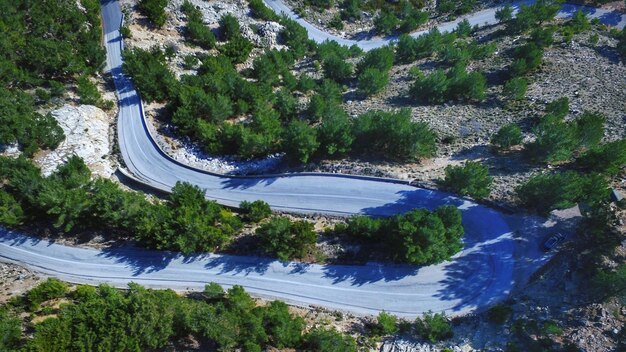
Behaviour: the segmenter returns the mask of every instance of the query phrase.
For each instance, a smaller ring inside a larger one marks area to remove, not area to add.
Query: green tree
[[[22,333],[21,328],[21,320],[6,308],[0,306],[0,351],[17,351],[20,343]]]
[[[214,282],[205,285],[205,287],[203,293],[205,297],[209,300],[220,300],[224,298],[225,297],[225,293],[223,288],[218,284]]]
[[[64,283],[57,279],[53,278],[48,278],[48,279],[29,291],[27,297],[29,304],[29,309],[32,311],[38,309],[39,305],[44,302],[49,300],[63,297],[68,291],[68,286]]]
[[[240,35],[240,26],[237,18],[231,14],[227,14],[222,16],[219,22],[221,35],[223,40],[230,40]]]
[[[265,309],[263,313],[263,325],[265,330],[269,336],[269,341],[272,346],[281,349],[291,347],[298,346],[302,338],[302,331],[305,325],[304,320],[300,317],[293,317],[289,312],[288,306],[284,302],[278,301],[272,301]]]
[[[443,185],[447,188],[461,195],[467,195],[478,199],[488,197],[493,179],[488,172],[488,168],[478,162],[468,161],[462,166],[447,166],[445,170],[445,178],[443,181]]]
[[[16,226],[22,223],[24,219],[24,212],[19,202],[11,195],[7,193],[0,189],[0,224],[8,226]]]
[[[491,143],[501,149],[505,150],[509,149],[514,146],[521,144],[523,140],[521,129],[515,124],[507,124],[498,130],[498,132],[491,137]]]
[[[549,115],[544,117],[541,122],[532,130],[536,137],[535,141],[527,144],[527,151],[531,157],[542,162],[551,163],[565,161],[570,159],[576,146],[576,131],[574,127],[553,116]]]
[[[330,55],[323,60],[322,66],[324,73],[325,78],[334,80],[339,83],[343,82],[349,79],[352,74],[353,69],[352,64],[348,63],[342,58],[336,55]]]
[[[575,127],[575,138],[579,147],[580,148],[591,149],[597,146],[600,142],[604,135],[604,127],[606,119],[601,113],[585,111],[583,114],[574,121]]]
[[[364,71],[358,76],[358,92],[362,95],[368,97],[379,93],[384,90],[388,83],[389,79],[389,73],[373,68],[369,68]]]
[[[513,17],[513,10],[511,6],[507,4],[503,7],[496,10],[495,17],[500,23],[502,23],[510,21]]]
[[[323,113],[322,122],[317,128],[317,138],[320,146],[318,150],[320,152],[324,155],[330,157],[343,155],[349,152],[354,139],[351,124],[346,113],[341,109],[333,109],[329,108]]]
[[[333,329],[314,328],[305,335],[304,339],[305,341],[304,346],[305,350],[324,352],[357,352],[357,345],[355,340],[351,336],[342,334]]]
[[[378,153],[390,159],[403,160],[415,160],[432,156],[436,149],[436,135],[426,123],[411,121],[410,110],[405,109],[394,112],[370,111],[361,115],[355,120],[353,127],[355,139],[354,148],[361,152]]]
[[[433,343],[451,338],[453,335],[453,331],[449,320],[445,315],[438,313],[434,313],[429,312],[424,314],[422,318],[417,318],[414,324],[414,328],[418,336]]]
[[[241,35],[237,35],[232,38],[225,44],[219,47],[219,51],[224,55],[230,59],[234,63],[242,63],[248,59],[249,55],[253,48],[253,44],[247,39]]]
[[[95,84],[90,81],[88,77],[82,76],[77,79],[77,93],[80,99],[81,104],[98,106],[102,106],[102,97]]]
[[[138,48],[124,51],[123,69],[133,80],[145,102],[160,101],[164,101],[171,97],[172,88],[176,86],[176,80],[173,73],[169,69],[165,61],[165,55],[160,49],[155,47],[149,51]]]
[[[577,10],[574,14],[568,24],[571,28],[572,27],[575,33],[579,33],[583,32],[587,30],[591,27],[591,25],[586,15],[582,10]]]
[[[270,216],[271,214],[271,210],[269,204],[261,200],[257,200],[252,202],[245,201],[241,202],[239,207],[244,216],[247,221],[254,222],[258,222]]]
[[[516,100],[523,100],[525,96],[527,89],[527,81],[522,77],[516,77],[507,81],[504,86],[503,92],[509,99]]]
[[[386,35],[390,34],[395,31],[399,23],[398,19],[394,13],[383,8],[374,20],[374,27],[377,33],[380,34]]]
[[[284,132],[283,143],[283,148],[287,153],[287,157],[292,160],[303,163],[307,163],[312,155],[316,152],[320,144],[317,140],[316,131],[303,121],[295,120],[288,125]]]
[[[385,312],[386,311],[382,311],[378,314],[376,323],[371,329],[371,333],[376,336],[383,336],[396,334],[399,330],[397,322],[397,317]]]
[[[583,154],[577,161],[578,165],[588,170],[608,175],[617,175],[623,167],[626,166],[626,139],[621,139],[592,148]]]
[[[167,16],[165,9],[167,5],[167,0],[140,0],[138,5],[140,10],[142,10],[153,24],[158,27],[162,27],[166,22]]]
[[[262,246],[268,252],[274,254],[280,259],[286,261],[295,258],[301,258],[305,256],[307,252],[314,247],[316,239],[312,224],[304,221],[299,221],[291,222],[288,218],[282,217],[274,217],[268,222],[262,225],[256,230],[256,234],[260,237]]]

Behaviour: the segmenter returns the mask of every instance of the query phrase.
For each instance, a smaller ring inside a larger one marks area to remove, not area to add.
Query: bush
[[[79,97],[81,104],[88,105],[92,105],[96,106],[101,107],[103,103],[101,94],[98,90],[96,85],[90,81],[88,77],[82,76],[77,79],[77,93]]]
[[[240,35],[240,26],[237,18],[231,14],[227,14],[222,16],[219,22],[220,28],[220,32],[222,36],[222,40],[230,40]]]
[[[29,303],[29,307],[31,311],[38,309],[39,305],[44,302],[49,300],[63,297],[68,291],[68,285],[62,282],[57,279],[52,278],[48,278],[48,279],[29,291],[27,295]]]
[[[596,174],[586,175],[581,175],[573,171],[539,175],[531,177],[527,182],[516,189],[519,198],[522,205],[528,208],[536,209],[540,214],[546,214],[550,211],[556,209],[564,209],[569,208],[580,202],[594,204],[600,201],[606,200],[609,194],[608,184],[604,178]]]
[[[357,352],[357,345],[355,340],[351,336],[342,334],[333,329],[315,328],[304,336],[305,345],[304,343],[304,349],[309,351],[330,352]]]
[[[242,63],[248,59],[249,55],[253,48],[253,44],[247,39],[240,35],[237,35],[232,38],[225,44],[219,47],[219,52],[229,58],[231,62],[235,64]]]
[[[19,318],[12,313],[7,309],[3,307],[0,307],[0,351],[17,351],[20,344],[22,332],[21,322]]]
[[[507,4],[503,7],[498,9],[495,14],[495,18],[501,23],[507,22],[511,20],[513,17],[513,10],[511,6]]]
[[[568,26],[569,26],[573,29],[574,33],[580,33],[589,29],[590,29],[591,25],[589,21],[589,20],[584,12],[580,10],[577,10],[572,17],[572,19],[568,22]]]
[[[8,226],[16,226],[21,224],[24,218],[24,212],[20,204],[14,197],[0,189],[0,224]]]
[[[174,74],[170,71],[165,61],[165,55],[161,50],[155,47],[149,51],[138,48],[124,51],[123,58],[124,58],[123,69],[133,80],[143,99],[147,103],[155,101],[161,102],[167,100],[171,95],[172,90],[177,84]]]
[[[468,161],[462,166],[447,166],[445,170],[445,178],[443,181],[443,185],[447,188],[461,195],[468,195],[474,198],[479,199],[487,197],[490,192],[490,187],[493,180],[488,173],[488,168],[478,162]]]
[[[371,332],[374,336],[383,336],[396,334],[398,331],[397,317],[383,311],[378,314],[376,324],[372,327]]]
[[[364,71],[358,76],[358,93],[366,97],[374,95],[384,90],[388,83],[389,79],[389,74],[374,68],[369,68]]]
[[[248,3],[249,9],[250,7],[252,17],[263,20],[272,21],[277,21],[278,17],[273,11],[264,4],[263,0],[249,0]]]
[[[415,320],[414,327],[416,334],[420,337],[427,340],[432,343],[445,340],[450,338],[454,335],[449,320],[445,315],[438,313],[434,314],[428,311],[422,318],[418,318]]]
[[[260,226],[256,231],[256,235],[260,237],[262,248],[268,252],[274,254],[281,260],[287,261],[296,258],[302,258],[314,247],[316,240],[316,235],[313,231],[313,225],[305,221],[297,221],[293,222],[284,217],[274,217],[269,222]]]
[[[344,82],[349,79],[352,73],[353,68],[351,64],[347,62],[342,58],[336,55],[330,55],[323,60],[322,66],[324,73],[325,79],[331,79],[339,83]]]
[[[576,137],[576,131],[574,127],[551,115],[547,115],[542,120],[533,130],[536,137],[535,141],[527,145],[527,153],[533,158],[541,162],[550,163],[565,161],[570,159],[577,144]]]
[[[346,113],[341,109],[326,109],[322,116],[322,122],[317,128],[317,139],[320,146],[318,150],[321,154],[330,157],[347,154],[350,151],[354,138],[351,124]]]
[[[140,0],[138,5],[139,9],[143,11],[148,18],[156,27],[161,27],[166,23],[167,15],[165,11],[165,7],[167,6],[167,0]]]
[[[539,67],[542,63],[543,53],[543,49],[534,43],[529,43],[525,45],[517,48],[516,47],[514,54],[515,59],[509,69],[511,77],[517,77],[522,76],[526,74]]]
[[[296,162],[307,163],[312,155],[316,152],[320,144],[317,140],[316,131],[306,123],[298,120],[295,120],[288,125],[284,132],[283,141],[283,148],[286,152],[289,159]]]
[[[507,29],[513,32],[524,32],[538,27],[545,22],[552,20],[556,15],[560,9],[560,5],[558,1],[546,0],[540,0],[529,6],[522,5],[519,10],[515,18],[507,24]]]
[[[527,81],[522,77],[515,77],[506,82],[504,86],[503,92],[509,99],[516,100],[520,100],[524,99],[527,89]]]
[[[512,307],[502,304],[497,304],[489,309],[487,312],[487,317],[490,322],[497,324],[503,324],[508,320],[512,313]]]
[[[462,99],[466,101],[481,101],[485,99],[486,84],[486,80],[483,74],[478,72],[467,73],[465,64],[459,63],[446,72],[440,69],[436,70],[428,76],[422,76],[417,78],[409,90],[410,97],[421,102],[431,104],[440,104],[449,99]]]
[[[606,120],[602,114],[586,111],[574,121],[576,133],[576,139],[579,149],[591,149],[596,147],[604,136],[604,127]]]
[[[523,139],[522,133],[520,128],[515,124],[508,124],[499,129],[497,133],[491,138],[491,143],[495,145],[499,148],[505,150],[509,149],[513,146],[521,144]]]
[[[376,153],[381,154],[388,158],[405,161],[415,160],[432,156],[436,149],[436,135],[427,124],[420,122],[415,122],[411,120],[410,110],[405,109],[396,112],[370,111],[359,116],[354,122],[353,126],[355,139],[354,148],[364,153]]]
[[[381,219],[369,217],[369,216],[358,215],[350,218],[347,221],[345,230],[346,234],[355,238],[359,238],[369,240],[374,240],[380,233],[383,224],[383,220]]]
[[[377,69],[382,72],[388,72],[393,65],[394,59],[394,55],[393,48],[388,46],[379,48],[368,51],[363,58],[357,65],[357,75],[362,73],[369,68]]]
[[[377,33],[380,34],[386,35],[390,34],[395,31],[399,24],[399,21],[395,14],[387,10],[383,9],[380,12],[374,20],[374,27]]]
[[[578,165],[590,171],[597,172],[608,175],[615,175],[619,173],[621,169],[626,166],[626,139],[619,140],[595,147],[583,154],[577,161]]]
[[[455,30],[456,35],[461,38],[465,38],[472,34],[472,28],[468,20],[466,19],[465,19],[458,23],[458,24]]]
[[[239,207],[240,211],[244,214],[245,221],[254,222],[258,222],[270,216],[271,212],[270,206],[265,202],[261,200],[257,200],[252,202],[245,201],[241,202]]]

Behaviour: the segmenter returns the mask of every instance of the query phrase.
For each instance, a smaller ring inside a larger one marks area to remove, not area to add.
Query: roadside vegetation
[[[356,351],[356,341],[349,335],[345,335],[333,329],[320,327],[306,328],[302,318],[291,313],[285,303],[276,300],[260,307],[239,285],[224,291],[219,285],[212,283],[207,285],[203,293],[181,297],[172,290],[153,290],[131,283],[125,291],[103,285],[96,287],[80,285],[71,290],[66,284],[54,279],[49,279],[27,293],[0,307],[0,349],[7,352],[16,351],[53,351],[98,350],[117,351],[140,350],[155,350],[167,348],[180,348],[191,341],[195,341],[204,349],[259,351],[273,347],[279,349],[292,348],[321,351]]]
[[[0,28],[3,28],[3,34],[0,38],[0,116],[0,145],[16,144],[26,155],[31,155],[40,149],[54,149],[64,138],[63,132],[52,116],[39,113],[41,106],[53,99],[64,98],[68,89],[73,89],[78,82],[79,93],[86,92],[85,88],[90,76],[94,75],[103,66],[105,54],[100,45],[100,31],[99,2],[94,0],[83,0],[79,2],[67,0],[59,1],[12,1],[4,3],[0,16]],[[106,104],[101,99],[90,103]],[[87,98],[87,94],[81,94],[81,99]]]

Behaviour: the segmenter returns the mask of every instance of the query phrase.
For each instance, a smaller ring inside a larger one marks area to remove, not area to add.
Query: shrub
[[[522,205],[526,207],[535,209],[540,213],[545,214],[554,209],[564,209],[569,208],[575,205],[579,202],[590,203],[594,204],[607,198],[609,193],[608,185],[605,179],[598,175],[581,175],[573,171],[565,172],[537,175],[530,178],[527,182],[516,189],[519,198]]]
[[[459,63],[446,72],[440,69],[436,70],[428,76],[417,77],[409,91],[410,97],[420,102],[432,104],[439,104],[448,99],[462,99],[468,101],[481,101],[485,99],[486,84],[486,80],[483,74],[478,72],[474,72],[468,73],[464,63]]]
[[[377,33],[387,35],[392,33],[398,27],[399,21],[395,14],[383,8],[374,20],[374,27]]]
[[[454,335],[449,320],[445,315],[438,313],[434,314],[428,311],[422,318],[418,318],[415,320],[414,327],[416,334],[420,337],[434,343],[448,339]]]
[[[512,77],[516,77],[524,75],[539,67],[541,65],[543,56],[543,50],[538,46],[534,43],[529,43],[525,45],[517,48],[516,47],[514,54],[515,59],[511,65],[509,69],[510,73]]]
[[[36,310],[42,302],[53,299],[64,297],[68,290],[68,286],[64,283],[57,279],[52,278],[48,278],[48,279],[29,291],[27,295],[29,303],[29,308],[32,310]]]
[[[621,169],[626,166],[626,139],[622,139],[616,141],[597,146],[584,153],[577,161],[578,165],[590,171],[597,172],[608,175],[615,175],[619,173]]]
[[[334,329],[314,328],[305,335],[304,340],[304,349],[309,351],[330,352],[357,352],[357,345],[355,339],[348,335],[343,335]]]
[[[388,46],[379,48],[368,51],[363,58],[357,65],[357,73],[360,74],[369,68],[374,68],[380,71],[384,72],[388,72],[393,65],[394,59],[394,55],[393,48]]]
[[[495,14],[495,18],[501,23],[507,22],[511,20],[513,17],[513,10],[511,6],[507,4],[503,7],[498,9]]]
[[[230,40],[240,35],[240,26],[237,18],[231,14],[226,14],[220,18],[219,23],[220,27],[220,31],[223,40]]]
[[[89,78],[85,76],[82,76],[77,79],[77,93],[79,97],[81,104],[98,106],[102,106],[102,97],[95,84],[89,80]]]
[[[549,115],[542,119],[542,121],[532,130],[536,137],[535,141],[527,145],[527,152],[533,158],[542,162],[551,163],[570,160],[577,143],[576,138],[576,131],[574,127],[553,116]]]
[[[263,0],[249,0],[248,3],[249,9],[250,7],[252,17],[263,20],[272,21],[277,21],[278,17],[273,11],[264,4]]]
[[[471,34],[472,30],[472,28],[468,20],[466,19],[465,19],[460,22],[459,22],[455,31],[458,37],[462,38],[466,38],[467,37]]]
[[[287,152],[287,157],[293,161],[304,163],[307,163],[312,155],[316,152],[320,144],[317,140],[316,131],[306,123],[298,120],[295,120],[288,125],[284,132],[283,141],[283,149]]]
[[[0,307],[0,351],[17,351],[19,346],[22,333],[22,328],[20,319],[11,312],[6,307]]]
[[[155,101],[164,101],[171,96],[171,91],[177,84],[174,74],[170,71],[165,61],[164,53],[159,49],[155,47],[149,51],[138,48],[124,51],[124,56],[123,70],[132,78],[144,101],[148,103]]]
[[[268,252],[274,254],[280,259],[286,261],[295,258],[302,258],[314,247],[316,240],[316,235],[313,231],[313,225],[305,221],[299,221],[291,222],[288,218],[282,217],[274,217],[268,222],[262,225],[256,230],[256,234],[260,237],[262,248]]]
[[[354,140],[351,124],[346,113],[341,109],[327,109],[323,114],[321,123],[317,128],[317,139],[320,145],[319,151],[324,155],[331,157],[348,153]]]
[[[269,204],[261,200],[257,200],[252,202],[245,201],[241,202],[239,207],[240,211],[244,214],[244,218],[248,221],[253,222],[258,222],[270,216],[271,214],[271,210]]]
[[[397,317],[383,311],[378,314],[376,324],[372,327],[371,332],[373,335],[378,336],[392,335],[398,332]]]
[[[379,153],[390,159],[409,161],[432,156],[436,149],[435,134],[428,125],[422,122],[411,122],[410,110],[406,109],[396,112],[370,111],[359,116],[354,122],[353,126],[355,139],[354,148],[362,152],[373,153]]]
[[[24,218],[24,212],[20,204],[14,197],[0,189],[0,224],[10,226],[15,226],[21,224]]]
[[[379,93],[384,90],[387,85],[389,80],[389,76],[387,72],[384,72],[374,68],[369,68],[364,71],[358,76],[358,90],[359,94],[367,97]]]
[[[522,77],[516,77],[511,79],[505,83],[503,91],[506,96],[510,99],[515,100],[520,100],[524,99],[527,89],[527,81]]]
[[[515,124],[508,124],[499,129],[497,133],[491,138],[491,143],[497,146],[498,148],[506,150],[514,146],[521,144],[523,139],[522,133],[520,128]]]
[[[507,321],[512,313],[512,307],[502,304],[497,304],[489,309],[487,312],[487,317],[490,322],[497,324],[502,324]]]
[[[203,48],[208,50],[214,48],[216,43],[216,39],[214,35],[210,29],[205,25],[201,22],[197,21],[189,21],[187,25],[186,32],[188,38],[191,43],[199,46]]]
[[[205,287],[203,293],[207,300],[220,300],[224,298],[225,297],[225,293],[223,288],[218,284],[214,282],[205,285]]]
[[[167,18],[167,15],[165,11],[165,7],[167,6],[167,0],[140,0],[138,5],[139,9],[143,11],[151,22],[157,27],[161,27],[164,25]]]
[[[253,44],[247,39],[240,35],[237,35],[232,38],[225,44],[219,47],[219,51],[224,55],[229,58],[232,63],[242,63],[248,59],[249,55],[253,48]]]
[[[379,231],[380,231],[383,224],[383,220],[366,216],[361,215],[357,215],[352,217],[347,220],[346,227],[345,231],[347,235],[358,238],[369,240],[375,239],[379,235]]]
[[[576,140],[579,148],[591,149],[597,146],[603,137],[604,135],[604,125],[606,120],[603,114],[586,111],[574,121],[576,133]]]
[[[574,14],[568,24],[573,30],[576,33],[580,33],[587,30],[591,27],[589,20],[584,12],[580,10],[579,10],[574,13]]]
[[[322,66],[324,73],[325,78],[334,80],[339,83],[343,82],[349,79],[352,73],[353,68],[351,64],[347,62],[342,58],[336,55],[330,55],[323,60]]]
[[[478,199],[487,197],[490,192],[490,187],[493,180],[488,173],[488,168],[478,162],[468,161],[462,166],[447,166],[445,170],[445,178],[443,181],[444,186],[461,195],[467,195]]]

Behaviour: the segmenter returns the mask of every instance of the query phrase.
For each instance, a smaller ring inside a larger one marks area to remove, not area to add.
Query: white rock
[[[86,105],[76,106],[66,105],[61,108],[52,112],[52,116],[56,119],[66,136],[65,140],[58,146],[56,150],[40,152],[35,158],[35,162],[40,166],[44,175],[49,175],[70,156],[77,155],[83,159],[94,175],[105,177],[110,177],[115,170],[115,166],[109,157],[111,150],[109,140],[109,128],[111,120],[104,111],[94,106]]]

